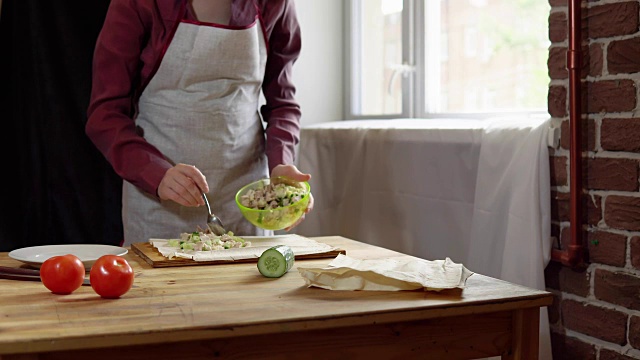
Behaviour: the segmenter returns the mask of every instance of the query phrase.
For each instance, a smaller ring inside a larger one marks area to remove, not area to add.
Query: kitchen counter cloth
[[[309,287],[313,286],[333,290],[362,290],[379,291],[422,290],[438,291],[446,289],[463,288],[468,277],[474,274],[461,264],[455,263],[450,259],[430,261],[419,259],[356,259],[340,254],[326,268],[312,268],[298,267],[299,272]]]

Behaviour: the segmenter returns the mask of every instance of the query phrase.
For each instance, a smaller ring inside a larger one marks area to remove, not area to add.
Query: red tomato
[[[90,278],[91,286],[97,294],[104,298],[117,298],[129,291],[134,281],[134,273],[130,265],[123,257],[115,255],[104,255],[97,259],[90,269]]]
[[[81,286],[85,275],[85,268],[81,260],[77,256],[70,254],[64,255],[54,256],[44,261],[40,269],[40,274],[41,280],[45,287],[55,294],[70,294]]]

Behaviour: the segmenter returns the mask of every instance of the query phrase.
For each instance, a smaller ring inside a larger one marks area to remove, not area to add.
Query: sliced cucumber
[[[261,274],[266,277],[273,278],[278,278],[282,276],[291,269],[294,263],[294,254],[291,248],[286,245],[276,245],[264,251],[258,260],[257,267]]]

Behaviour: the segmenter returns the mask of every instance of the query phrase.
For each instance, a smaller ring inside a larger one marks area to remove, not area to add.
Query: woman
[[[213,212],[221,217],[226,228],[238,235],[261,235],[265,233],[243,219],[234,202],[235,193],[246,183],[269,176],[287,176],[300,181],[310,180],[310,175],[301,173],[294,165],[295,147],[299,140],[300,108],[294,97],[295,88],[291,82],[291,69],[300,52],[300,32],[293,1],[287,0],[112,0],[95,48],[93,70],[93,84],[86,133],[123,179],[123,218],[125,245],[154,238],[172,238],[206,224],[203,193],[209,197]],[[261,92],[266,102],[259,107]]]

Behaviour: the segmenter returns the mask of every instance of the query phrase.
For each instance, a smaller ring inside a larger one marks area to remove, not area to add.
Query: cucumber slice
[[[294,254],[291,248],[286,245],[276,245],[264,251],[258,260],[257,267],[261,274],[266,277],[273,278],[278,278],[282,276],[291,269],[294,263]]]

